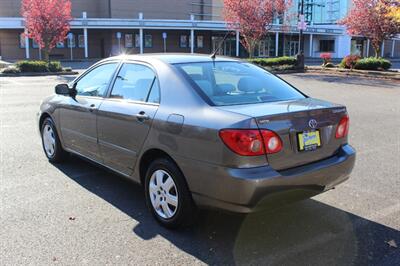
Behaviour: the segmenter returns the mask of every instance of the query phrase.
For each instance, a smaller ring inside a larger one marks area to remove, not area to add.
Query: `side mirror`
[[[67,85],[69,84],[58,84],[55,88],[55,93],[61,95],[69,96],[74,97],[76,95],[75,90],[75,88],[71,88]]]

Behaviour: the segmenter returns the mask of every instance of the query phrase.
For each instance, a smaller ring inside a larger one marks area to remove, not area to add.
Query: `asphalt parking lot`
[[[295,74],[281,76],[311,96],[347,105],[351,118],[350,143],[358,150],[356,166],[350,179],[336,189],[308,200],[275,210],[244,216],[216,212],[202,211],[197,226],[179,231],[170,231],[161,227],[155,222],[146,209],[142,190],[139,186],[77,158],[71,158],[66,164],[54,165],[48,163],[42,151],[35,118],[41,99],[52,93],[55,85],[73,77],[28,77],[10,78],[0,77],[0,153],[1,167],[0,190],[0,265],[46,265],[50,264],[71,265],[139,265],[173,264],[184,265],[194,264],[313,265],[400,265],[400,83],[386,80],[324,76],[313,74]]]

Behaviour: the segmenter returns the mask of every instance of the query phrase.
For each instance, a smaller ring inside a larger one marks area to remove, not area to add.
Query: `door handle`
[[[96,105],[95,104],[91,104],[89,107],[89,111],[92,112],[96,109]]]
[[[150,119],[149,115],[148,115],[143,111],[139,112],[139,113],[135,115],[138,121],[142,122],[146,120],[149,120]]]

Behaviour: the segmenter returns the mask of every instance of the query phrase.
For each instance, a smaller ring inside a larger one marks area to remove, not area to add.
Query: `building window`
[[[69,38],[68,36],[67,41],[67,47],[70,48],[75,48],[76,46],[75,35],[71,33],[72,38]]]
[[[188,36],[186,35],[181,35],[180,38],[180,47],[183,48],[187,48],[188,46]]]
[[[125,34],[125,47],[128,48],[132,48],[133,46],[133,35],[131,34]]]
[[[26,34],[22,33],[19,35],[19,44],[20,48],[26,48],[25,35]]]
[[[204,46],[204,36],[197,36],[197,48],[203,48]]]
[[[143,45],[147,48],[151,48],[153,46],[152,39],[152,35],[148,34],[145,35],[145,41],[144,39],[145,45]]]
[[[140,47],[140,34],[135,34],[135,47],[138,48]]]
[[[56,44],[56,48],[64,48],[65,46],[64,41],[61,41]]]
[[[78,35],[78,46],[79,48],[83,48],[85,47],[84,36],[85,35]]]
[[[34,40],[32,40],[32,47],[36,49],[40,47],[39,46],[38,43]]]
[[[335,42],[334,40],[320,40],[320,52],[334,52],[334,48]]]

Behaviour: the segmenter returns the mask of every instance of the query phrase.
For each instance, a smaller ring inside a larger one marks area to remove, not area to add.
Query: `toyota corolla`
[[[45,99],[41,105],[38,120],[44,152],[50,162],[61,163],[69,153],[81,156],[143,185],[147,204],[157,221],[168,227],[177,227],[191,222],[198,207],[216,208],[236,212],[246,213],[276,206],[294,200],[306,198],[331,189],[348,178],[355,164],[355,151],[348,143],[349,117],[345,106],[309,97],[283,80],[261,68],[244,61],[221,57],[214,58],[204,55],[189,55],[163,54],[114,57],[100,61],[70,83],[56,85],[55,94]]]

